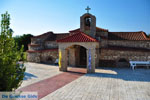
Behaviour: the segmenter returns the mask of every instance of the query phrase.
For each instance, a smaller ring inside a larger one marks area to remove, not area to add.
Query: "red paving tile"
[[[86,69],[82,68],[70,68],[68,72],[64,72],[60,74],[50,78],[40,81],[36,83],[34,83],[32,84],[17,90],[17,91],[32,92],[38,92],[38,98],[40,99],[51,93],[60,88],[73,81],[78,78],[82,76],[86,73]]]

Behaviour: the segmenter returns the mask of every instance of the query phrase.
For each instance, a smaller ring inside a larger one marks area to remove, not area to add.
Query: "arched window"
[[[86,26],[90,27],[91,23],[91,18],[89,17],[85,17],[85,26]]]
[[[123,58],[120,58],[117,63],[117,67],[125,67],[123,68],[129,67],[129,63],[127,59]]]
[[[53,60],[52,57],[48,57],[47,60],[48,61],[52,61]]]
[[[128,62],[125,58],[121,58],[121,60],[120,58],[118,62]]]

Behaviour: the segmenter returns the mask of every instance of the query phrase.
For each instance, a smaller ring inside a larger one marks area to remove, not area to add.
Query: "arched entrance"
[[[87,65],[87,58],[86,49],[84,47],[80,46],[80,49],[78,53],[79,53],[80,56],[79,60],[80,59],[79,63],[79,67],[86,67]]]
[[[99,44],[96,42],[60,42],[59,45],[59,70],[62,71],[67,71],[68,66],[80,67],[82,64],[85,68],[86,67],[87,73],[94,73],[95,71],[95,67],[98,63],[98,60],[96,54],[98,51],[99,50],[95,48],[99,48]],[[86,66],[84,66],[85,64]]]
[[[68,61],[68,66],[79,67],[86,68],[87,66],[87,49],[85,47],[78,45],[74,45],[72,46],[71,46],[66,49],[67,51],[67,58],[68,56],[67,61],[68,59],[67,63]]]
[[[125,67],[123,68],[128,67],[129,67],[129,61],[128,60],[124,58],[120,58],[117,62],[117,67],[123,67],[121,68]]]

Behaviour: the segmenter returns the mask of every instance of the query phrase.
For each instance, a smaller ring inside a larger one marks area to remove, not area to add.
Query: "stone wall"
[[[29,62],[33,62],[40,63],[40,59],[41,53],[37,52],[28,52],[27,55],[27,59]]]
[[[102,64],[103,62],[101,61],[104,61],[107,66],[109,64],[110,66],[112,65],[113,66],[117,66],[117,64],[120,59],[124,59],[128,62],[130,61],[128,60],[137,61],[150,61],[150,52],[135,51],[127,51],[121,50],[123,51],[119,50],[115,50],[101,49],[100,52],[99,60],[100,64],[99,66],[100,66],[104,65]],[[110,64],[109,60],[110,61],[113,63]],[[107,62],[108,64],[106,64]]]
[[[58,48],[58,43],[53,41],[45,41],[45,45],[44,43],[46,49]]]
[[[76,49],[74,48],[69,48],[68,51],[68,61],[69,59],[68,65],[71,66],[76,66],[76,59],[75,58],[77,57],[75,51],[76,53]]]
[[[47,40],[47,37],[43,37],[45,38],[31,38],[31,44],[39,44],[43,43],[46,38]]]
[[[96,17],[88,13],[85,14],[80,17],[80,31],[84,32],[92,37],[96,38],[95,37],[96,33]],[[85,23],[85,18],[91,18],[91,19],[90,28],[89,26],[90,30],[88,31],[87,31]]]
[[[46,52],[42,52],[41,55],[41,62],[44,63],[54,64],[55,61],[57,61],[55,60],[59,58],[58,51],[44,51]]]
[[[99,67],[99,56],[100,56],[99,52],[99,48],[95,49],[96,54],[95,52],[95,67]]]
[[[44,44],[42,43],[50,37],[50,35],[54,34],[52,32],[43,36],[35,37],[31,38],[31,44]]]
[[[45,41],[45,43],[41,44],[34,44],[28,45],[29,50],[34,51],[38,50],[51,49],[58,48],[58,43],[49,41]]]
[[[43,63],[55,64],[53,63],[57,60],[55,59],[58,59],[58,52],[56,49],[55,51],[51,51],[37,52],[28,52],[27,56],[27,60],[30,62]]]
[[[108,45],[108,40],[104,39],[101,39],[100,46],[101,47],[107,47]]]
[[[146,48],[150,49],[150,41],[128,41],[124,40],[118,41],[120,40],[116,41],[118,40],[109,40],[108,43],[108,45],[117,46],[131,47],[145,48]]]
[[[95,33],[99,36],[106,37],[107,39],[108,35],[108,32],[97,32]]]
[[[99,62],[99,67],[116,67],[116,61],[114,60],[108,60],[100,59]]]
[[[42,50],[43,48],[43,46],[41,45],[35,45],[37,46],[32,45],[28,45],[29,50],[33,51],[36,50]]]
[[[150,52],[146,52],[136,51],[126,51],[114,50],[110,50],[102,49],[100,55],[100,59],[109,60],[116,60],[122,58],[124,58],[135,61],[145,61],[150,60]]]

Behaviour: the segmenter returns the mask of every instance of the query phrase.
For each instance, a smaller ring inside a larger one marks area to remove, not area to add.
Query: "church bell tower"
[[[96,17],[93,15],[89,13],[90,8],[88,7],[86,8],[87,12],[88,13],[86,13],[80,17],[80,31],[81,31],[87,34],[88,35],[89,35],[94,38],[95,38],[96,30]]]

